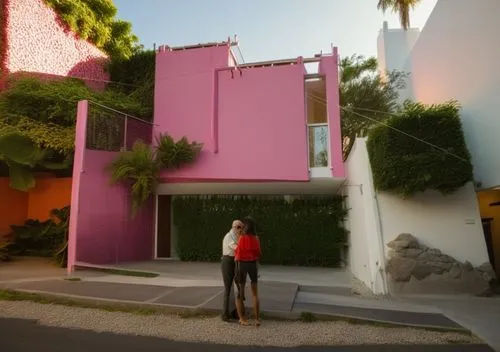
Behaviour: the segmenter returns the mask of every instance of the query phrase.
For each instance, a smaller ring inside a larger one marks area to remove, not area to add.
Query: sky
[[[237,35],[245,62],[313,56],[322,50],[326,53],[330,52],[331,44],[338,47],[341,56],[356,54],[375,57],[377,36],[384,20],[388,21],[390,29],[400,27],[397,15],[389,12],[385,15],[377,9],[378,0],[181,0],[113,0],[118,9],[118,17],[132,23],[134,32],[146,48],[152,48],[153,44],[160,45],[178,46],[226,40],[230,36]],[[422,28],[438,0],[422,0],[422,2],[411,14],[412,27]]]

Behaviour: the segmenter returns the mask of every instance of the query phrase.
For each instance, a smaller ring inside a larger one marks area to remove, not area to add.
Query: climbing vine
[[[452,101],[442,104],[426,106],[420,103],[407,103],[402,110],[400,116],[395,116],[384,121],[384,125],[379,125],[369,131],[367,145],[374,183],[378,190],[392,192],[408,198],[418,192],[429,190],[436,190],[444,194],[452,193],[474,179],[470,155],[466,145],[459,115],[460,107],[456,102]]]
[[[154,50],[142,50],[135,53],[128,59],[116,59],[111,61],[109,65],[109,71],[112,81],[121,83],[114,88],[127,95],[139,102],[146,110],[149,116],[153,116],[154,94],[155,66],[156,54]]]
[[[10,83],[8,89],[0,93],[0,118],[16,116],[28,117],[39,122],[58,124],[64,126],[73,126],[75,122],[78,101],[86,99],[94,101],[121,111],[125,111],[140,118],[150,119],[148,108],[143,107],[139,102],[123,93],[113,90],[108,90],[97,92],[91,90],[79,79],[68,78],[51,81],[42,80],[38,78],[28,76],[13,79]]]
[[[0,135],[8,130],[19,134],[30,139],[40,147],[51,149],[59,153],[66,155],[72,153],[74,146],[74,137],[75,131],[74,127],[66,127],[52,123],[44,123],[25,117],[20,117],[17,119],[13,119],[9,121],[8,119],[0,120]]]
[[[127,58],[131,56],[137,48],[138,39],[132,32],[132,28],[131,23],[125,21],[114,19],[117,13],[117,9],[112,0],[45,0],[46,4],[55,10],[59,15],[61,19],[73,32],[77,33],[80,37],[89,41],[105,52],[112,58]]]

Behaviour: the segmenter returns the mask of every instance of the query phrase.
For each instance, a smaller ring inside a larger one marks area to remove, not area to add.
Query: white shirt
[[[237,246],[237,237],[233,230],[230,230],[224,237],[222,243],[222,254],[226,256],[233,256],[233,258],[235,254],[235,250]]]

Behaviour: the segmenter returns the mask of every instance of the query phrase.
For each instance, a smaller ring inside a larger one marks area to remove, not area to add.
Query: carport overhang
[[[309,181],[302,182],[264,181],[254,182],[216,181],[206,181],[202,182],[198,181],[182,182],[172,180],[163,182],[157,187],[156,193],[159,195],[196,195],[219,194],[262,195],[329,195],[338,194],[346,179],[342,178],[324,177],[326,178],[314,178]]]

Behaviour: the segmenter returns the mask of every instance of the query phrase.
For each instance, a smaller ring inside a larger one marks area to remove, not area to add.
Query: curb
[[[101,309],[111,311],[120,311],[132,313],[141,313],[140,310],[151,310],[143,313],[153,314],[155,313],[184,315],[187,319],[190,316],[218,316],[220,313],[219,309],[188,306],[180,306],[155,303],[99,298],[41,291],[35,290],[13,289],[0,290],[0,291],[9,294],[24,294],[31,297],[15,297],[9,301],[28,301],[45,304],[55,304],[85,308]],[[267,320],[296,321],[312,322],[321,321],[344,321],[352,324],[367,325],[382,325],[385,327],[405,327],[441,331],[448,331],[468,333],[472,334],[471,331],[463,327],[458,328],[387,321],[341,314],[327,314],[315,311],[298,310],[300,311],[261,311],[262,319]],[[10,299],[4,299],[6,302]]]

